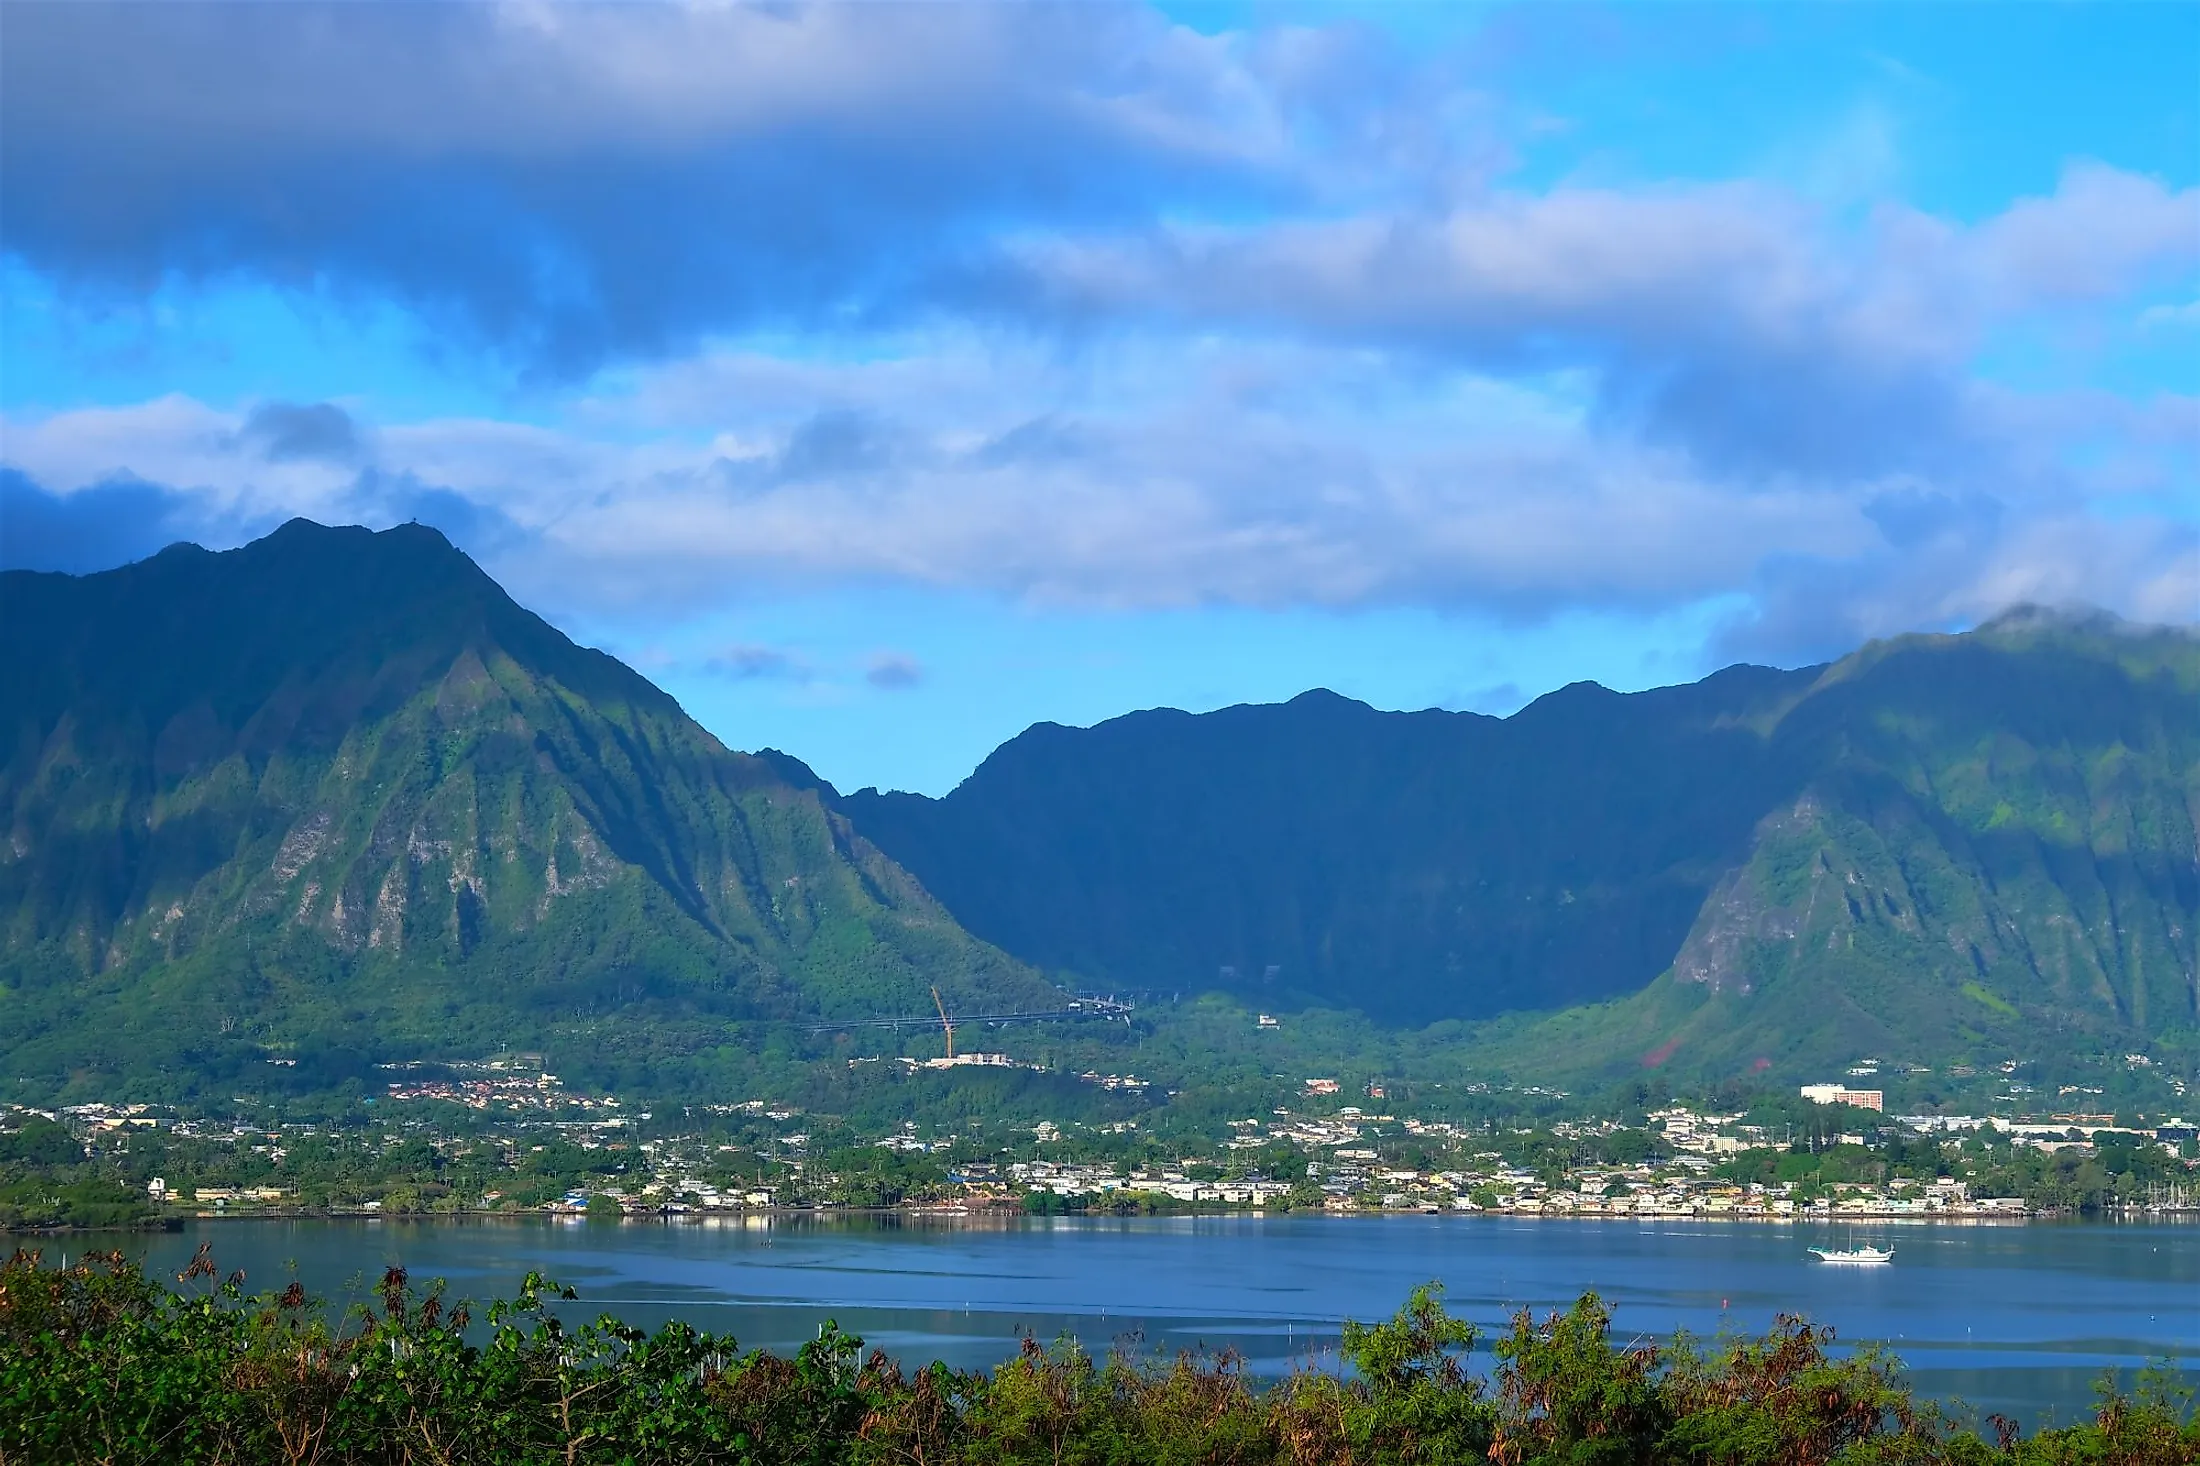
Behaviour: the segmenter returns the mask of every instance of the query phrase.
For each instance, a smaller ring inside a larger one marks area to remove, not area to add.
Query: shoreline
[[[1737,1214],[1730,1211],[1626,1213],[1416,1209],[1295,1209],[1287,1212],[1253,1208],[1224,1208],[1128,1213],[1093,1210],[1034,1215],[1016,1207],[944,1205],[879,1208],[778,1207],[675,1213],[629,1213],[618,1218],[590,1217],[579,1211],[503,1211],[474,1209],[444,1212],[394,1213],[356,1209],[304,1209],[196,1210],[129,1223],[0,1229],[0,1238],[35,1238],[106,1233],[149,1234],[180,1231],[194,1221],[424,1223],[553,1222],[565,1225],[743,1226],[796,1220],[885,1219],[991,1222],[1320,1218],[1343,1222],[1438,1217],[1467,1221],[1496,1219],[1539,1222],[1644,1223],[1692,1222],[1790,1226],[1827,1224],[2008,1226],[2032,1223],[2200,1221],[2200,1208],[2124,1209],[2089,1214],[2071,1211],[1898,1213],[1878,1212],[1810,1212],[1776,1215]]]

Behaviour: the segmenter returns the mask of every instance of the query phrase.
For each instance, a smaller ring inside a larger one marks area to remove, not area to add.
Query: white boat
[[[1813,1247],[1806,1250],[1823,1262],[1833,1264],[1866,1265],[1890,1264],[1895,1251],[1891,1248],[1882,1250],[1867,1246],[1848,1249],[1830,1249]]]

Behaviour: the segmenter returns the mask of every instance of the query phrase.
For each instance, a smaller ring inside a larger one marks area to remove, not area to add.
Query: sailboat
[[[1890,1263],[1895,1251],[1891,1248],[1882,1250],[1869,1246],[1861,1246],[1845,1249],[1833,1249],[1814,1247],[1806,1249],[1823,1263],[1858,1265],[1878,1265]]]

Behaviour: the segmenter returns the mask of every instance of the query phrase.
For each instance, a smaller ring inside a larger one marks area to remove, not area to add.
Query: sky
[[[1320,685],[1383,707],[1500,712],[1585,677],[1624,690],[1691,679],[1737,660],[1801,666],[1905,630],[1960,630],[2017,603],[2102,606],[2138,621],[2200,621],[2200,7],[2185,5],[1008,5],[14,4],[0,24],[0,564],[84,573],[184,540],[228,548],[286,521],[435,524],[533,610],[642,669],[731,746],[791,751],[837,784],[944,792],[1031,722],[1091,723],[1136,708],[1279,700]]]

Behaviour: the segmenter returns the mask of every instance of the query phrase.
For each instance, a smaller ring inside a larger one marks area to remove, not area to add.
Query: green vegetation
[[[156,1221],[162,1213],[142,1193],[97,1180],[57,1183],[35,1175],[25,1175],[12,1169],[0,1182],[0,1231],[129,1227]]]
[[[1270,1012],[1315,1005],[1363,1010],[1395,1029],[1470,1018],[1477,1062],[1572,1083],[1654,1068],[1696,1079],[1805,1071],[1868,1054],[1924,1064],[2075,1055],[2114,1047],[2200,1052],[2193,932],[2200,927],[2190,790],[2200,781],[2200,640],[2185,631],[2020,612],[1965,636],[1905,636],[1798,673],[1735,667],[1696,684],[1624,696],[1586,685],[1562,689],[1506,720],[1436,712],[1392,715],[1316,692],[1279,706],[1133,714],[1084,731],[1042,725],[1009,742],[945,799],[861,792],[839,806],[978,934],[1043,967],[1135,989],[1219,988]]]
[[[1059,1005],[1059,994],[1027,969],[968,937],[926,893],[826,807],[814,778],[791,759],[730,753],[647,680],[526,613],[433,530],[328,530],[299,521],[241,550],[216,556],[186,546],[100,576],[0,575],[0,826],[1,1074],[42,1094],[155,1098],[364,1091],[374,1060],[547,1048],[588,1055],[618,1075],[721,1073],[729,1046],[750,1064],[792,1020],[928,1010],[934,984],[961,1010]]]
[[[1973,1171],[1980,1194],[2018,1197],[2037,1210],[2091,1213],[2126,1205],[2145,1195],[2150,1185],[2189,1178],[2191,1168],[2164,1149],[2126,1137],[2101,1136],[2095,1146],[2048,1153],[1984,1139],[1967,1141],[1958,1153],[1956,1165]]]
[[[38,1120],[14,1130],[0,1130],[0,1231],[63,1227],[109,1227],[137,1225],[160,1214],[141,1188],[129,1186],[110,1169],[89,1164],[85,1147],[57,1123]]]
[[[902,1367],[829,1324],[791,1360],[673,1324],[650,1336],[609,1319],[569,1326],[558,1307],[575,1295],[537,1276],[482,1316],[389,1272],[376,1307],[334,1322],[297,1287],[250,1296],[202,1250],[171,1293],[111,1253],[56,1270],[21,1252],[0,1267],[0,1460],[139,1462],[741,1463],[751,1466],[1212,1463],[1216,1466],[1373,1466],[1383,1464],[1814,1466],[1835,1461],[1988,1466],[2185,1466],[2200,1449],[2200,1422],[2166,1373],[2143,1375],[2132,1395],[2105,1385],[2095,1420],[2026,1438],[1997,1418],[1991,1442],[1912,1398],[1896,1359],[1872,1349],[1835,1355],[1830,1330],[1784,1318],[1768,1337],[1619,1345],[1596,1296],[1541,1321],[1521,1313],[1495,1345],[1489,1383],[1467,1368],[1475,1330],[1445,1313],[1438,1288],[1421,1288],[1389,1322],[1345,1327],[1339,1372],[1306,1367],[1262,1389],[1228,1356],[1097,1360],[1067,1339],[986,1371]]]
[[[1579,684],[1503,720],[1438,712],[1387,715],[1321,692],[1279,706],[1136,714],[1084,731],[1042,725],[1009,742],[948,798],[837,793],[788,755],[732,753],[640,675],[528,614],[431,529],[333,530],[299,522],[226,555],[184,547],[100,576],[0,574],[0,1049],[0,1100],[133,1100],[355,1110],[386,1087],[377,1063],[541,1052],[569,1081],[643,1100],[716,1100],[770,1093],[830,1114],[1083,1117],[1145,1106],[1077,1089],[1077,1071],[1140,1073],[1190,1125],[1291,1094],[1308,1074],[1428,1091],[1488,1078],[1580,1090],[1654,1072],[1688,1084],[1803,1075],[1868,1054],[1932,1066],[2144,1052],[2200,1081],[2200,885],[2189,791],[2200,784],[2200,639],[2109,622],[2013,616],[1961,637],[1900,637],[1820,669],[1731,668],[1696,684],[1625,696]],[[1117,987],[1140,998],[1137,1023],[1016,1030],[1012,1041],[1051,1068],[954,1083],[849,1072],[844,1061],[937,1052],[937,1034],[814,1031],[828,1020],[930,1018],[934,985],[957,1014],[1060,1008],[1067,989]]]

